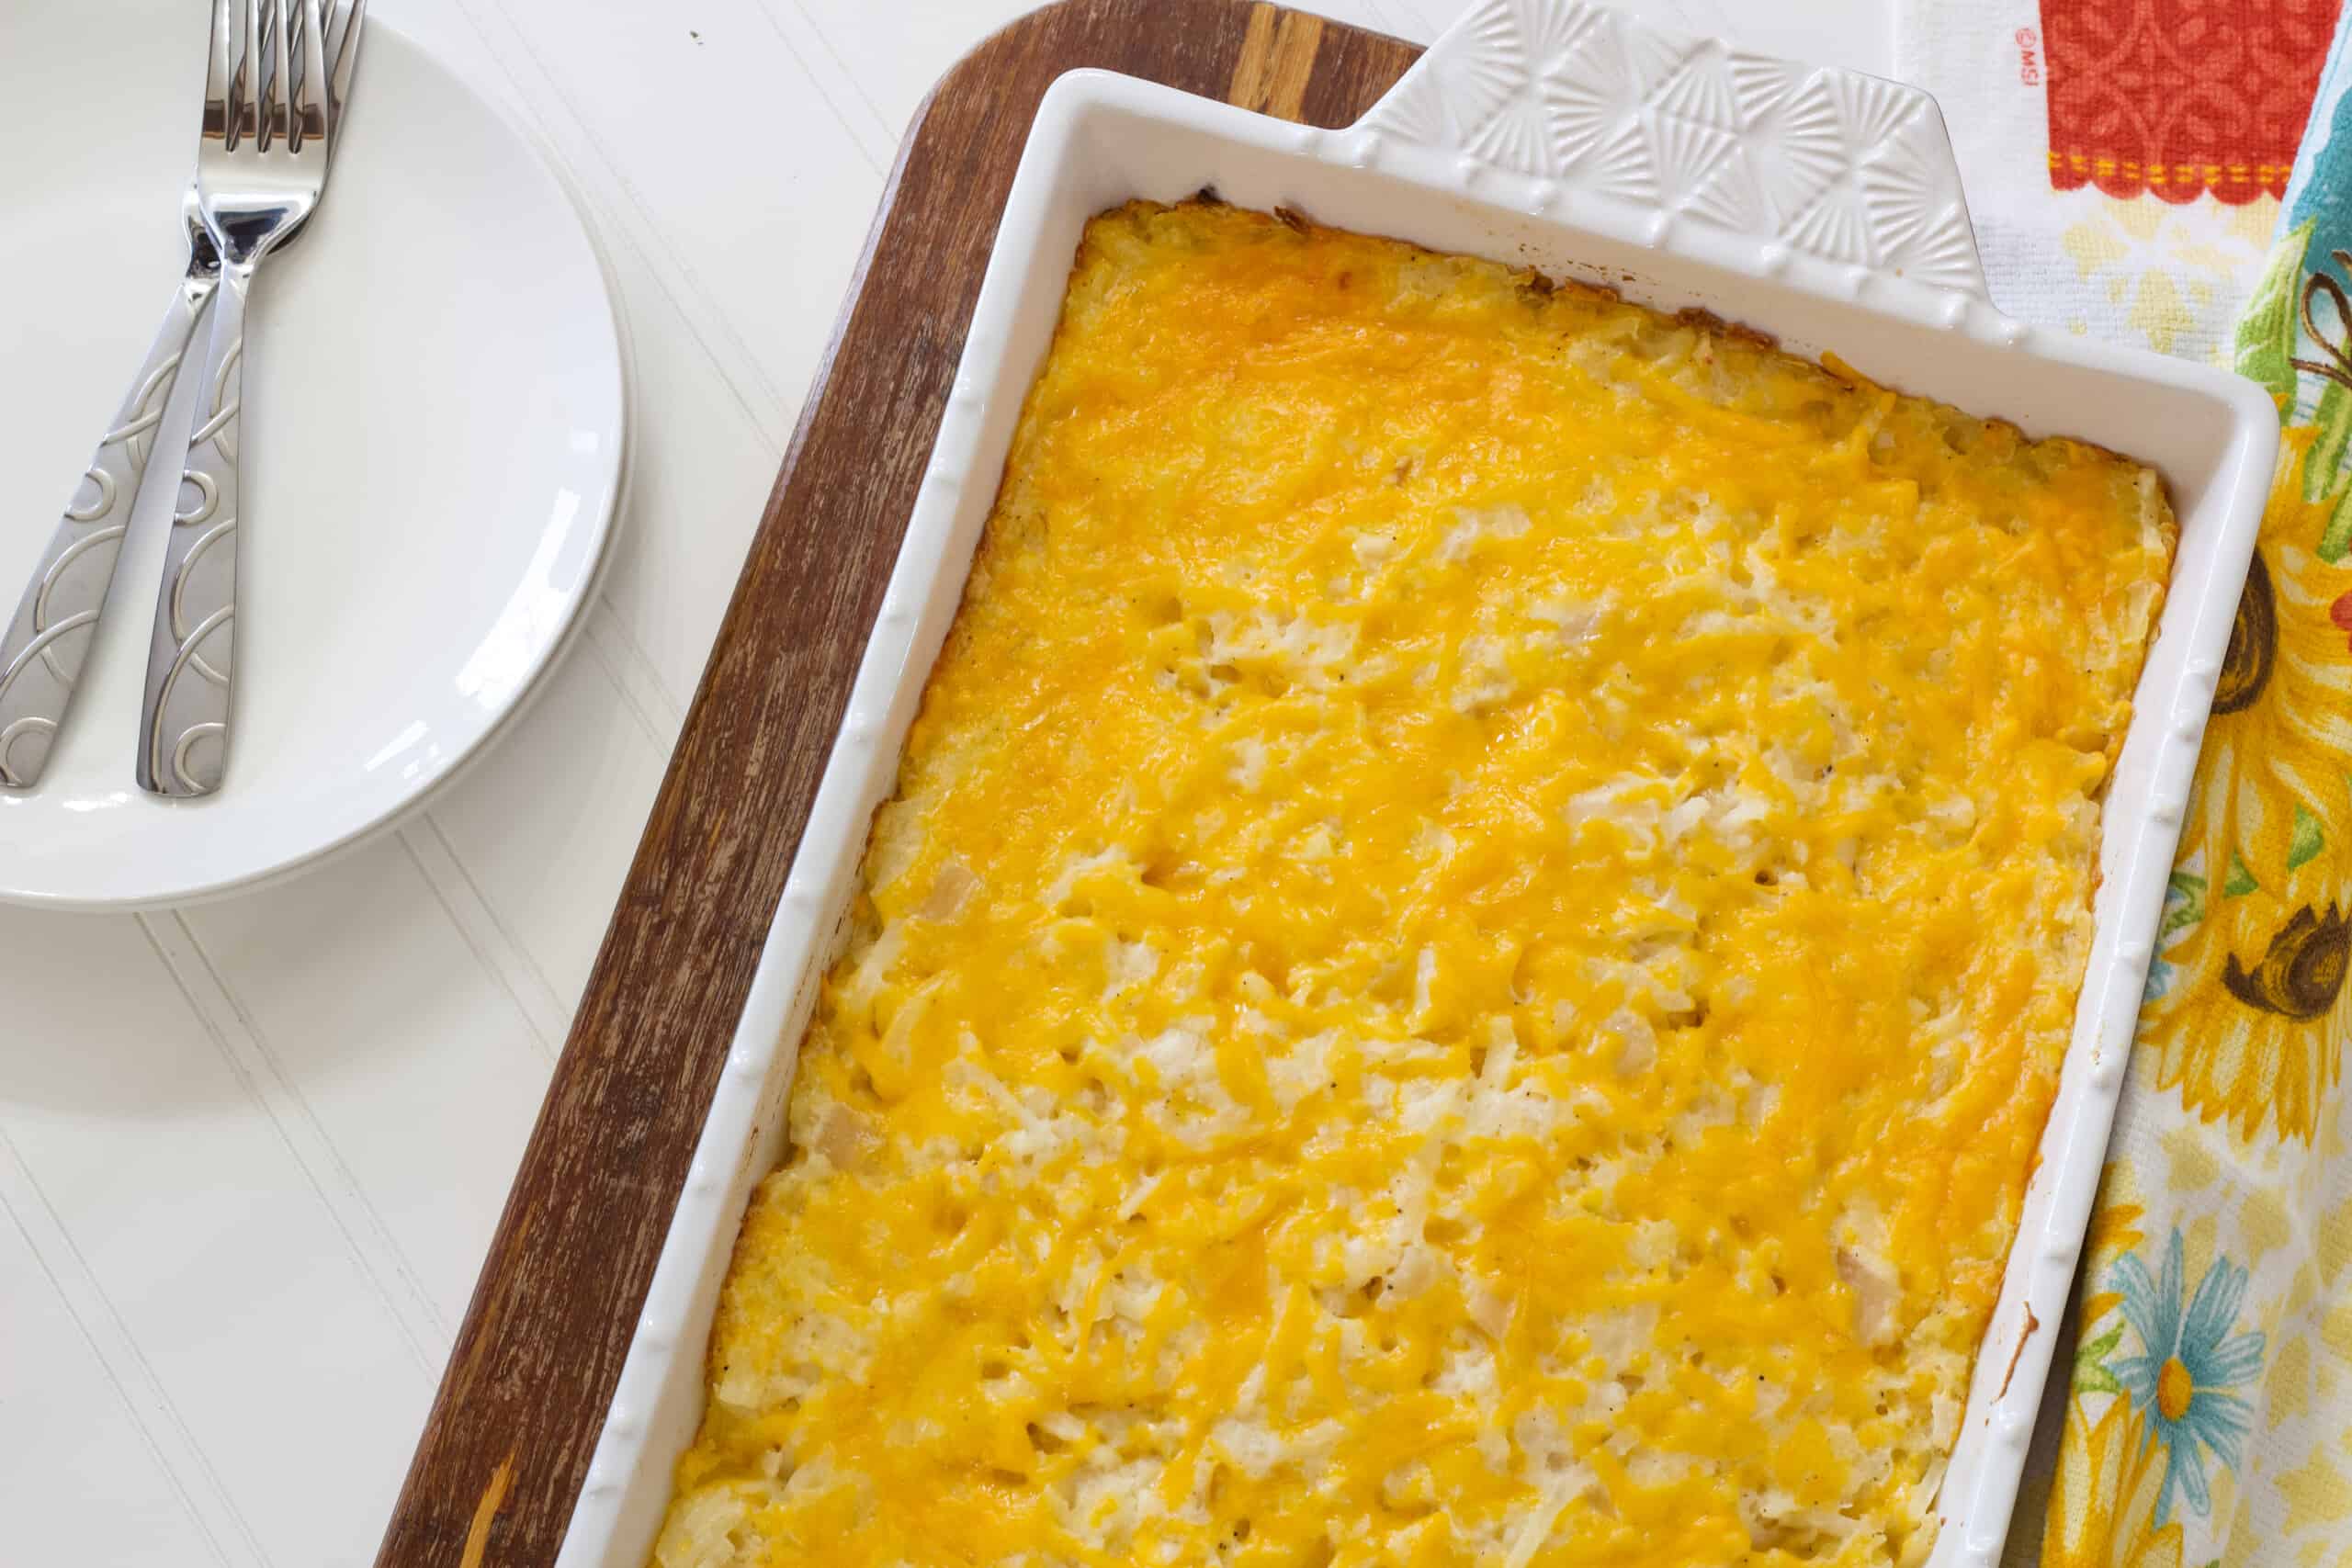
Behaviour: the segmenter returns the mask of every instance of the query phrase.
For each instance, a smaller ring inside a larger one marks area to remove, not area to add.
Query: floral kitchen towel
[[[2002,309],[2023,319],[2200,360],[2227,360],[2233,328],[2262,265],[2335,19],[2339,0],[1901,0],[1896,25],[1897,73],[1939,100],[1957,153],[1990,289]]]
[[[2220,681],[2067,1340],[2062,1350],[2007,1561],[2073,1568],[2352,1564],[2352,1160],[2342,1085],[2352,928],[2352,76],[2332,5],[2079,0],[1912,3],[1902,17],[1905,59],[1945,102],[1996,298],[2011,312],[2233,365],[2271,390],[2285,426],[2278,469]],[[1939,71],[1923,62],[1938,47],[1956,52]]]

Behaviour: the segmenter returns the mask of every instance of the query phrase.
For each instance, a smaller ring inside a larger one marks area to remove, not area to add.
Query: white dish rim
[[[772,926],[558,1562],[560,1568],[635,1568],[644,1562],[668,1495],[670,1469],[701,1414],[703,1347],[749,1189],[774,1164],[797,1039],[839,933],[871,812],[889,792],[899,744],[960,590],[1043,340],[1021,314],[1041,267],[1066,276],[1069,243],[1046,235],[1084,138],[1116,121],[1276,162],[1297,175],[1295,208],[1325,219],[1317,170],[1413,187],[1448,221],[1541,228],[1593,248],[1724,275],[1736,285],[1803,299],[1776,304],[1920,338],[1939,333],[1971,356],[2003,355],[2210,409],[2209,427],[2151,434],[2129,449],[2169,470],[2162,447],[2188,451],[2191,434],[2213,445],[2193,506],[2180,507],[2184,538],[2158,644],[2139,689],[2134,721],[2109,791],[2094,947],[2078,1001],[2075,1027],[1941,1495],[1932,1568],[1989,1568],[1999,1555],[2098,1177],[2188,790],[2276,455],[2277,411],[2258,387],[2228,373],[2011,321],[1983,299],[1973,251],[1934,288],[1896,274],[1692,225],[1670,204],[1589,199],[1448,143],[1402,140],[1374,113],[1346,131],[1302,128],[1110,73],[1084,71],[1058,80],[1043,101],[1002,220],[931,461]],[[1736,56],[1729,46],[1626,24],[1646,37]],[[1427,64],[1505,0],[1487,0],[1423,62]],[[1426,214],[1411,209],[1395,225],[1336,224],[1410,234]],[[1990,392],[1961,406],[1996,413],[2014,407]],[[1542,0],[1536,11],[1584,12],[1576,0]],[[2119,796],[2147,797],[2127,820]],[[1227,191],[1248,206],[1276,200]]]

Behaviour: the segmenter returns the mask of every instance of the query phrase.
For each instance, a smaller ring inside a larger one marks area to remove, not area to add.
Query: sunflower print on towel
[[[2158,1084],[2204,1120],[2226,1122],[2241,1138],[2266,1133],[2309,1143],[2322,1100],[2340,1078],[2352,1004],[2345,981],[2352,942],[2352,476],[2343,465],[2352,418],[2352,321],[2333,269],[2352,266],[2352,254],[2304,260],[2316,226],[2308,219],[2281,238],[2240,334],[2240,367],[2268,384],[2288,415],[2269,504],[2228,643],[2163,928],[2166,941],[2151,973],[2142,1049],[2159,1055]],[[2292,421],[2301,367],[2320,372],[2311,423]],[[2314,342],[2299,335],[2306,321],[2335,331]]]
[[[2052,1393],[2064,1419],[2026,1479],[2047,1503],[2021,1512],[2005,1562],[2052,1568],[2315,1568],[2352,1563],[2352,1150],[2343,1112],[2346,1040],[2352,1020],[2352,62],[2339,29],[2276,242],[2235,333],[2236,367],[2270,390],[2282,420],[2282,449],[2222,671],[2182,837],[2067,1337],[2073,1374]]]

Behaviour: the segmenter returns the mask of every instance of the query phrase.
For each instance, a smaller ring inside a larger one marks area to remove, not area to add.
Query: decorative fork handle
[[[40,778],[88,653],[162,418],[194,329],[219,282],[220,264],[208,238],[193,233],[189,265],[128,395],[92,458],[0,639],[0,787],[28,788]]]
[[[252,267],[227,265],[213,310],[193,424],[173,517],[153,629],[141,710],[136,777],[142,789],[166,796],[200,796],[219,788],[224,768],[231,707],[240,489],[238,457],[244,322]]]

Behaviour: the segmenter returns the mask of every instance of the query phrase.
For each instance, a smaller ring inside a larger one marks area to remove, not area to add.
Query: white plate
[[[141,792],[132,773],[144,654],[160,567],[163,483],[136,517],[89,664],[44,779],[29,792],[0,792],[0,900],[82,908],[174,902],[219,894],[309,862],[391,819],[485,744],[561,651],[594,585],[626,471],[624,344],[603,265],[566,187],[524,131],[379,16],[372,17],[328,197],[304,235],[264,266],[249,317],[236,705],[226,782],[216,796],[168,803]],[[206,8],[144,0],[130,6],[0,7],[0,597],[12,604],[109,413],[126,389],[183,265],[177,197],[192,168]],[[182,431],[189,376],[165,430]]]

